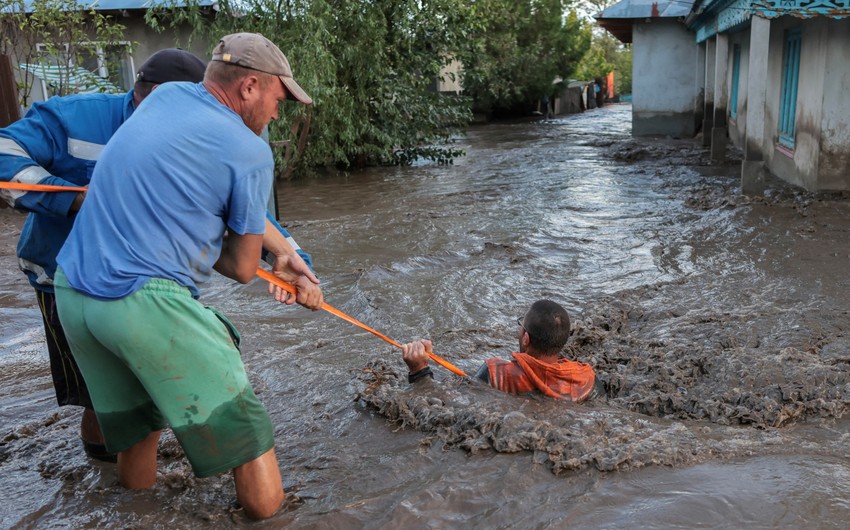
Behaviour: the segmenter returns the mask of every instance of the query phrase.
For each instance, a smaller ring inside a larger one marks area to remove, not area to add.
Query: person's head
[[[258,135],[268,123],[278,117],[279,103],[287,99],[294,99],[306,105],[312,104],[312,100],[294,80],[288,60],[275,44],[260,34],[250,33],[236,33],[223,37],[215,49],[206,70],[204,82],[216,84],[228,93],[231,108],[241,116],[245,124]]]
[[[518,338],[521,352],[532,354],[552,355],[560,353],[570,336],[570,324],[569,315],[563,307],[551,300],[539,300],[534,302],[524,317],[519,320]]]
[[[156,86],[163,83],[181,81],[197,83],[203,80],[205,64],[200,58],[187,51],[175,48],[167,48],[156,52],[147,59],[137,71],[134,89],[134,96],[139,103],[150,94]]]

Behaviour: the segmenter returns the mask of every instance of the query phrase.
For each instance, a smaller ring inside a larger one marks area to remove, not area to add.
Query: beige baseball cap
[[[261,34],[251,33],[237,33],[224,36],[214,50],[212,60],[236,65],[278,76],[284,86],[295,99],[306,105],[312,104],[312,100],[300,86],[295,81],[287,58],[275,44]]]

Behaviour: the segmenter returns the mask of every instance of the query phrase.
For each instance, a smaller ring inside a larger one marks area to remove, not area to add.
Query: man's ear
[[[155,84],[153,85],[152,85],[151,89],[151,93],[159,86],[161,85],[159,84]]]
[[[530,343],[530,337],[527,331],[523,331],[521,341],[523,349],[523,350],[527,350],[528,347]]]
[[[254,100],[259,93],[259,78],[254,75],[248,75],[241,80],[240,87],[240,94],[243,100]]]

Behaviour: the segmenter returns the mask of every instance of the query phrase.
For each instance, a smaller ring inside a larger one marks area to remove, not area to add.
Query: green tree
[[[632,60],[631,46],[623,44],[607,32],[595,32],[593,38],[590,50],[581,61],[577,70],[576,75],[579,79],[588,80],[607,76],[611,71],[615,71],[615,89],[618,94],[626,94],[631,92],[631,84],[632,74],[631,70]]]
[[[87,57],[95,56],[102,50],[116,43],[122,38],[125,27],[110,16],[94,10],[82,10],[76,0],[34,0],[29,6],[22,0],[0,0],[0,53],[10,56],[15,65],[28,65],[19,70],[18,94],[20,106],[25,107],[29,105],[36,72],[42,77],[50,79],[51,94],[62,95],[74,93],[84,88],[88,90],[98,86],[101,91],[109,91],[112,84],[93,73],[79,67]]]
[[[559,88],[552,83],[558,78],[567,79],[572,75],[580,60],[590,46],[591,34],[589,25],[578,17],[574,11],[567,11],[571,3],[567,0],[477,0],[470,6],[471,36],[460,55],[463,66],[462,79],[465,93],[473,97],[479,109],[514,109],[528,105],[544,95],[552,96]]]
[[[440,96],[431,87],[463,37],[462,28],[453,22],[464,10],[463,4],[456,0],[433,0],[425,3],[414,0],[221,0],[217,16],[205,17],[200,9],[159,9],[148,13],[149,23],[159,30],[188,22],[196,29],[193,37],[215,42],[224,34],[242,31],[261,33],[276,43],[289,58],[296,78],[315,101],[311,109],[293,103],[285,105],[284,118],[270,125],[270,139],[274,141],[297,141],[297,124],[310,120],[309,148],[304,151],[300,167],[323,166],[361,167],[372,164],[409,163],[419,157],[446,163],[463,153],[451,145],[452,138],[464,128],[471,117],[466,98]]]

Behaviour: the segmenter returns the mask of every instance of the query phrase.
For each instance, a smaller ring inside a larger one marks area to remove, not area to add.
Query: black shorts
[[[59,406],[70,405],[82,406],[89,409],[94,409],[86,385],[68,344],[59,318],[54,294],[47,292],[36,290],[36,296],[42,313],[49,356],[51,372],[57,400]]]

